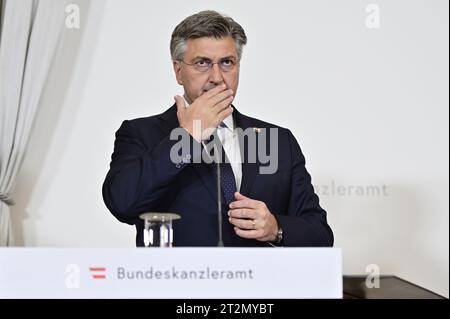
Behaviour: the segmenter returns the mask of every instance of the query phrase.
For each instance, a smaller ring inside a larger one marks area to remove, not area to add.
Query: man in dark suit
[[[135,225],[137,229],[136,245],[143,246],[143,221],[137,217],[144,212],[172,212],[180,214],[182,218],[174,223],[173,246],[216,246],[218,241],[218,226],[215,164],[205,160],[204,154],[215,156],[221,154],[226,161],[220,164],[222,208],[223,242],[225,246],[333,246],[333,234],[327,223],[325,211],[320,207],[318,198],[313,189],[310,176],[305,167],[305,159],[295,138],[289,130],[241,114],[232,104],[238,86],[240,62],[243,48],[247,41],[245,33],[241,26],[230,18],[213,11],[203,11],[185,19],[174,30],[171,41],[171,53],[177,82],[184,87],[184,96],[175,96],[175,104],[162,114],[124,122],[117,132],[112,162],[103,186],[103,195],[105,203],[114,216],[123,222]],[[181,143],[174,135],[189,143],[188,151],[179,156],[174,151]],[[213,141],[221,146],[222,152],[206,152]]]

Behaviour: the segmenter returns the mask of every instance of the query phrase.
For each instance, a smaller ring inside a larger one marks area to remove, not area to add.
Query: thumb
[[[235,192],[234,195],[236,199],[236,200],[240,200],[251,199],[247,197],[238,192]]]
[[[177,110],[181,115],[185,111],[186,107],[184,99],[181,96],[177,95],[173,97],[177,105]]]

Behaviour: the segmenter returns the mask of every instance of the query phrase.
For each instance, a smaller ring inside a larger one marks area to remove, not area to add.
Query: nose
[[[222,84],[224,81],[222,72],[218,64],[213,64],[210,70],[209,77],[209,82],[218,85]]]

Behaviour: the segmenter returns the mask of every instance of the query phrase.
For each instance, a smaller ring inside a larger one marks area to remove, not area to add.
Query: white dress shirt
[[[242,180],[242,162],[239,143],[238,133],[234,132],[235,127],[235,123],[232,114],[225,118],[222,123],[227,127],[219,126],[217,130],[218,136],[224,148],[224,150],[229,160],[235,179],[237,190],[239,192]],[[185,99],[186,107],[190,104]]]

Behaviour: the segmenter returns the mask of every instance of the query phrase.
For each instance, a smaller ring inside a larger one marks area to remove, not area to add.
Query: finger
[[[231,209],[242,208],[248,208],[255,209],[259,208],[259,202],[255,200],[248,199],[246,200],[242,200],[231,202],[229,206]]]
[[[256,219],[257,217],[257,212],[254,210],[253,210],[246,208],[242,208],[240,209],[236,209],[230,210],[228,215],[231,217],[236,218],[243,218]]]
[[[263,236],[263,231],[261,230],[244,230],[237,227],[234,227],[235,233],[239,236],[243,238],[250,239],[257,239]]]
[[[213,106],[213,110],[214,110],[216,114],[218,114],[222,111],[231,106],[232,100],[233,102],[234,96],[232,95],[230,96],[229,96],[220,102],[216,104]]]
[[[174,98],[177,105],[177,111],[182,114],[186,109],[186,107],[185,103],[184,98],[178,95],[177,94]]]
[[[235,192],[234,195],[237,201],[238,200],[251,200],[251,199],[243,195],[239,192]]]
[[[210,98],[208,102],[209,102],[211,107],[214,107],[221,102],[225,100],[231,96],[233,96],[233,90],[229,89],[221,92],[218,94]]]
[[[223,110],[218,114],[217,115],[217,126],[226,118],[233,113],[234,110],[233,107],[229,106]]]
[[[256,228],[256,222],[252,219],[246,219],[236,218],[230,217],[229,220],[230,223],[237,227],[241,229],[251,230],[255,230]]]
[[[210,99],[212,97],[225,90],[226,89],[226,85],[225,84],[221,84],[209,90],[200,96],[206,99]]]

